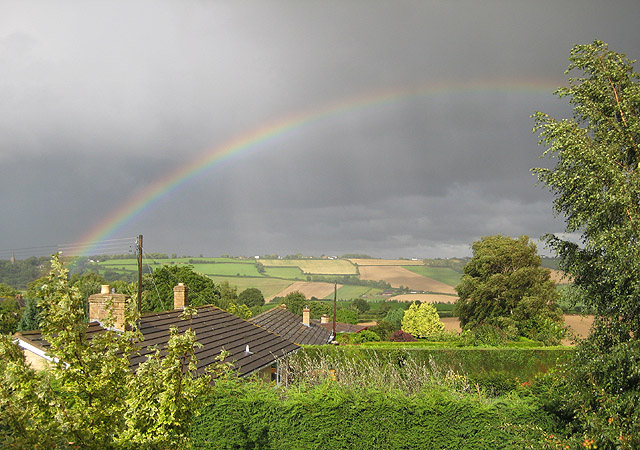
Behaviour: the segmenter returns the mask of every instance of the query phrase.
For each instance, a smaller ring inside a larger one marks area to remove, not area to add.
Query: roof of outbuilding
[[[301,345],[321,345],[330,343],[332,333],[312,322],[308,326],[302,323],[302,318],[280,306],[278,306],[262,313],[250,319],[254,323],[272,332],[276,333],[286,339]]]
[[[299,349],[298,345],[252,323],[239,318],[215,306],[202,306],[196,308],[198,314],[190,320],[182,320],[182,310],[176,310],[145,314],[140,318],[140,330],[144,338],[140,350],[130,357],[130,365],[133,369],[146,360],[148,355],[154,353],[153,345],[161,350],[168,344],[170,327],[176,326],[179,332],[183,332],[191,327],[196,334],[196,339],[202,346],[195,349],[195,356],[198,360],[197,369],[203,373],[206,367],[216,362],[216,358],[223,349],[229,353],[225,361],[231,362],[239,376],[244,376],[274,363],[276,359]],[[18,338],[46,351],[50,344],[43,339],[39,330],[17,333]],[[87,337],[90,338],[106,330],[97,322],[89,322]],[[245,351],[248,345],[249,352]]]

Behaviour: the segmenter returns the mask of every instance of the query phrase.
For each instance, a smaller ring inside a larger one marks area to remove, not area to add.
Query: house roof
[[[368,328],[368,326],[353,324],[338,322],[336,322],[336,333],[357,333],[363,330]],[[321,323],[315,320],[311,322],[327,330],[333,330],[333,322],[325,323]]]
[[[254,323],[295,343],[301,345],[321,345],[330,343],[332,335],[331,331],[329,331],[312,322],[308,325],[303,324],[301,317],[291,312],[280,306],[278,306],[262,313],[250,319]]]
[[[225,361],[232,363],[239,376],[244,376],[273,363],[279,358],[299,349],[298,345],[252,323],[239,318],[215,306],[203,306],[196,308],[198,314],[191,320],[181,320],[182,310],[177,310],[145,314],[140,318],[140,329],[144,339],[138,352],[130,357],[130,368],[135,369],[154,351],[151,347],[156,345],[161,350],[165,347],[169,339],[169,329],[173,326],[177,327],[179,332],[184,332],[190,327],[195,331],[197,340],[202,346],[195,349],[195,356],[198,360],[197,369],[201,373],[210,365],[216,362],[216,358],[223,348],[230,353]],[[17,333],[17,338],[44,351],[48,349],[49,343],[44,340],[39,330]],[[105,331],[98,321],[89,322],[87,333],[88,339]],[[249,345],[249,354],[245,351]]]

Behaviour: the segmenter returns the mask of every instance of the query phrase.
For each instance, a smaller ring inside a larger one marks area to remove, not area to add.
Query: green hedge
[[[254,383],[227,381],[216,385],[215,393],[196,419],[191,434],[193,449],[324,449],[503,449],[524,448],[524,443],[540,429],[552,429],[552,420],[532,399],[513,396],[495,400],[435,389],[411,397],[397,391],[348,390],[330,382],[313,388],[283,391]]]

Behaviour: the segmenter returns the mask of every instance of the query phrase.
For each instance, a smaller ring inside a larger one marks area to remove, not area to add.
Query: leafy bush
[[[380,337],[375,332],[368,330],[363,330],[358,333],[353,334],[351,339],[351,343],[358,344],[365,342],[376,342],[380,341]]]
[[[395,342],[415,342],[418,340],[412,335],[402,330],[396,330],[398,331],[394,332],[390,339],[390,341]]]

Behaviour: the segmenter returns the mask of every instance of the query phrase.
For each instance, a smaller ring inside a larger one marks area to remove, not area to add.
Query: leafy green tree
[[[230,313],[235,315],[245,320],[247,320],[253,317],[253,313],[251,309],[247,305],[243,304],[230,303],[226,310]]]
[[[534,173],[554,194],[554,211],[566,219],[566,231],[578,237],[572,240],[553,235],[546,236],[547,243],[560,257],[560,267],[572,276],[574,297],[594,310],[596,319],[592,333],[578,348],[568,374],[565,401],[574,407],[568,414],[577,416],[588,434],[597,437],[596,445],[602,448],[640,448],[640,377],[640,361],[637,357],[640,351],[640,76],[625,55],[611,51],[605,43],[595,40],[592,44],[578,45],[572,49],[567,73],[573,74],[567,87],[561,88],[555,93],[573,106],[573,117],[557,120],[541,112],[535,114],[536,126],[534,130],[540,133],[540,143],[548,149],[543,153],[555,162],[555,168],[534,168]]]
[[[21,312],[18,303],[14,297],[7,297],[0,299],[0,334],[10,334],[16,331],[18,325],[21,318]]]
[[[368,302],[364,299],[359,298],[352,301],[351,306],[360,314],[362,314],[366,312],[370,309],[370,306]]]
[[[10,286],[6,284],[2,283],[0,283],[0,298],[15,298],[15,296],[20,293],[17,290]]]
[[[308,302],[305,295],[299,291],[295,291],[288,293],[285,297],[280,300],[280,304],[285,304],[288,311],[298,315],[302,315],[302,311]]]
[[[143,290],[146,295],[143,299],[142,306],[142,311],[164,311],[173,309],[173,288],[180,282],[184,283],[189,289],[189,303],[194,306],[212,304],[225,309],[229,303],[222,301],[219,287],[210,278],[194,271],[192,265],[167,265],[154,270],[152,275],[144,275],[143,280]]]
[[[401,324],[402,330],[417,338],[425,338],[444,330],[444,324],[441,322],[435,306],[429,303],[413,303],[405,313]]]
[[[352,309],[342,308],[338,308],[336,312],[336,318],[337,322],[348,323],[353,324],[357,324],[358,320],[358,313]]]
[[[249,307],[257,306],[261,306],[265,304],[265,300],[263,294],[259,289],[255,288],[247,288],[239,294],[238,299],[238,303],[246,305]]]
[[[460,297],[455,306],[462,329],[472,329],[482,324],[496,325],[513,337],[520,335],[552,344],[558,343],[562,333],[562,314],[556,303],[558,295],[548,269],[541,267],[541,259],[534,244],[525,235],[515,239],[505,236],[497,235],[484,237],[472,244],[473,256],[464,269],[464,275],[456,289]]]
[[[237,287],[231,285],[226,279],[217,285],[220,291],[220,305],[225,305],[233,303],[237,303],[238,297],[237,291]]]
[[[386,315],[384,320],[392,324],[396,330],[401,328],[401,324],[405,313],[404,309],[397,308],[389,311]]]
[[[133,373],[129,367],[129,357],[143,337],[135,327],[135,307],[128,310],[128,329],[122,333],[110,330],[87,339],[87,324],[84,320],[83,300],[79,290],[68,283],[68,271],[54,254],[51,272],[43,286],[43,313],[41,325],[43,336],[50,344],[48,352],[54,362],[49,370],[35,371],[28,366],[22,352],[8,336],[0,336],[0,447],[6,448],[183,448],[187,443],[187,434],[193,412],[208,391],[211,379],[210,375],[196,376],[194,356],[195,336],[191,329],[180,335],[173,328],[167,348],[158,350]],[[216,369],[224,372],[226,365],[218,365]]]
[[[389,341],[394,332],[400,329],[392,323],[385,320],[381,320],[376,326],[369,328],[369,330],[375,333],[379,336],[381,341]]]
[[[24,331],[35,330],[40,328],[40,320],[42,312],[42,308],[38,307],[38,299],[31,298],[26,300],[26,304],[22,312],[22,314],[17,326],[17,331]]]

